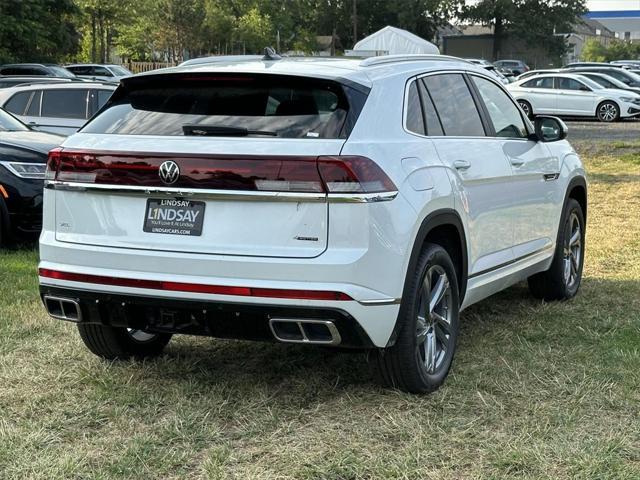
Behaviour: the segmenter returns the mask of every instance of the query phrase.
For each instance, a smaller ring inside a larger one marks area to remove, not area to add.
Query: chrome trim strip
[[[343,203],[369,203],[393,200],[397,195],[397,191],[389,192],[362,194],[334,194],[294,192],[244,191],[205,189],[189,189],[170,187],[120,186],[116,185],[67,182],[47,180],[45,184],[45,188],[54,190],[82,192],[86,191],[116,195],[162,196],[181,197],[216,200],[263,201],[316,202]]]
[[[358,304],[359,303],[366,306],[387,305],[393,305],[402,303],[400,298],[390,298],[388,299],[363,300],[358,301]]]
[[[360,194],[356,194],[330,193],[327,195],[329,203],[368,203],[390,201],[396,198],[398,194],[398,191],[393,191],[389,192],[374,193]]]

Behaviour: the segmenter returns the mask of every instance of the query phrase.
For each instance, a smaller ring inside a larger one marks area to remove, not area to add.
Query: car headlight
[[[10,171],[13,174],[18,177],[26,179],[44,179],[45,175],[46,163],[13,162],[9,161],[0,161],[0,164]]]
[[[621,97],[621,100],[625,102],[637,104],[640,104],[640,97]]]

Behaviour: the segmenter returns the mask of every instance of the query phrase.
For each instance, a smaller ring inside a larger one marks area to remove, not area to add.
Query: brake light
[[[58,149],[51,150],[47,166],[46,179],[68,182],[156,187],[171,187],[201,189],[310,193],[377,193],[397,190],[395,185],[377,164],[366,157],[354,156],[269,156],[213,155],[191,156],[180,154],[134,154],[114,152],[97,152]],[[178,179],[166,184],[160,176],[160,166],[167,161],[175,162],[180,170]]]
[[[45,174],[45,180],[54,180],[56,176],[58,169],[61,156],[62,148],[57,147],[49,151],[46,167]]]
[[[394,184],[391,180],[377,164],[368,158],[359,156],[324,156],[318,158],[318,167],[328,193],[377,193],[397,190]]]

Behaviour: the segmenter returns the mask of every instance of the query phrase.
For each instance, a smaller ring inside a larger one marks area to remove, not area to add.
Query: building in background
[[[551,57],[545,49],[524,41],[515,34],[502,39],[499,59],[514,59],[521,60],[534,69],[557,67],[567,63],[579,60],[585,44],[589,39],[595,39],[607,47],[615,37],[615,33],[603,25],[598,21],[585,17],[576,22],[571,32],[558,32],[557,35],[564,37],[567,47],[567,51],[564,57]],[[492,26],[476,25],[459,25],[460,34],[442,36],[442,53],[449,55],[467,58],[475,58],[491,60],[493,53],[493,30]]]
[[[596,20],[615,33],[617,38],[625,40],[640,41],[640,0],[587,0],[587,7],[589,11],[586,16],[590,19]]]

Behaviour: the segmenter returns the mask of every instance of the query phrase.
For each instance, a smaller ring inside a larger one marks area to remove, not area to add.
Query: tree
[[[585,0],[481,0],[473,5],[465,6],[462,10],[461,17],[467,20],[479,22],[493,27],[493,59],[497,60],[499,56],[502,42],[508,34],[517,34],[524,42],[541,46],[550,53],[559,55],[563,53],[565,48],[563,38],[554,34],[570,32],[582,13],[586,12]]]
[[[0,62],[57,62],[77,51],[80,38],[75,26],[76,17],[79,12],[72,0],[0,0]]]
[[[616,60],[631,59],[635,59],[639,57],[640,53],[640,45],[618,40],[612,41],[608,46],[604,46],[601,42],[596,39],[588,39],[581,53],[581,59],[585,61],[602,62],[608,62]]]

